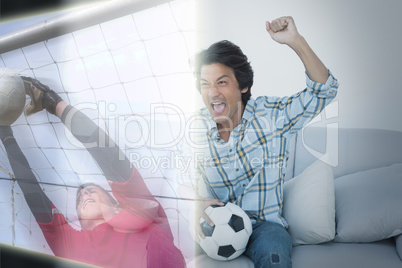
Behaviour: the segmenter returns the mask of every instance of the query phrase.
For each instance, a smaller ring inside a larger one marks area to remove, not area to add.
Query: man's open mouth
[[[226,107],[226,104],[223,102],[213,102],[212,101],[211,106],[215,114],[222,114],[224,111]]]

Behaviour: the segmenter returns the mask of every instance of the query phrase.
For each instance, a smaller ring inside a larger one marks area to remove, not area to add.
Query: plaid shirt
[[[227,143],[219,137],[216,124],[211,117],[208,110],[204,108],[200,112],[202,127],[198,128],[192,140],[195,150],[196,169],[195,173],[197,190],[200,196],[216,198],[224,202],[232,202],[240,206],[250,217],[253,223],[262,220],[275,222],[287,227],[287,223],[282,216],[282,209],[283,193],[282,189],[287,162],[289,155],[289,144],[293,135],[309,122],[314,117],[322,111],[325,106],[335,98],[339,82],[331,74],[325,84],[314,82],[307,77],[307,88],[293,96],[280,98],[276,97],[258,97],[255,101],[252,97],[246,105],[241,122],[231,133]]]

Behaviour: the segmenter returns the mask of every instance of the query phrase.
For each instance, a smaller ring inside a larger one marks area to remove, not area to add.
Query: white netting
[[[176,1],[74,32],[42,42],[8,52],[0,55],[0,67],[12,68],[22,75],[35,77],[58,93],[65,101],[81,110],[91,118],[111,136],[131,159],[142,175],[147,185],[163,206],[168,216],[177,246],[182,249],[186,258],[191,258],[193,250],[189,240],[187,216],[182,213],[188,201],[181,199],[177,192],[180,174],[184,169],[176,145],[183,132],[183,115],[194,111],[194,81],[188,62],[194,51],[195,28],[192,18],[194,1]],[[95,181],[108,188],[106,181],[97,165],[87,151],[73,139],[59,119],[44,110],[27,118],[22,114],[12,126],[15,136],[33,171],[45,192],[72,224],[78,228],[75,206],[76,186],[88,181]],[[2,217],[0,224],[0,242],[52,254],[24,199],[22,192],[12,178],[12,171],[1,143],[0,152],[0,209]]]

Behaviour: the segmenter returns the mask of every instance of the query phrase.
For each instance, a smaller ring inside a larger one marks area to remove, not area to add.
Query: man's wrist
[[[302,35],[298,34],[288,42],[287,45],[291,48],[298,54],[299,54],[304,50],[306,46],[308,46],[307,42],[306,41]]]

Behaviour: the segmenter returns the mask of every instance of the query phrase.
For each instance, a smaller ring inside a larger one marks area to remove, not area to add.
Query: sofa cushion
[[[329,165],[317,160],[300,174],[292,179],[284,183],[284,201],[283,214],[289,225],[289,232],[292,238],[294,245],[305,244],[316,244],[326,242],[332,240],[335,234],[335,211],[334,188],[334,182],[332,169]]]
[[[318,245],[301,245],[293,248],[292,257],[293,268],[375,268],[402,268],[402,262],[399,258],[395,250],[394,238],[371,243],[338,243],[330,242]]]
[[[335,240],[337,242],[372,242],[377,241],[398,235],[402,233],[402,212],[401,208],[402,200],[402,164],[395,164],[387,167],[378,168],[347,175],[340,177],[335,180],[336,219],[337,225]]]
[[[395,237],[395,240],[397,252],[402,262],[402,235],[398,235],[400,236]]]

